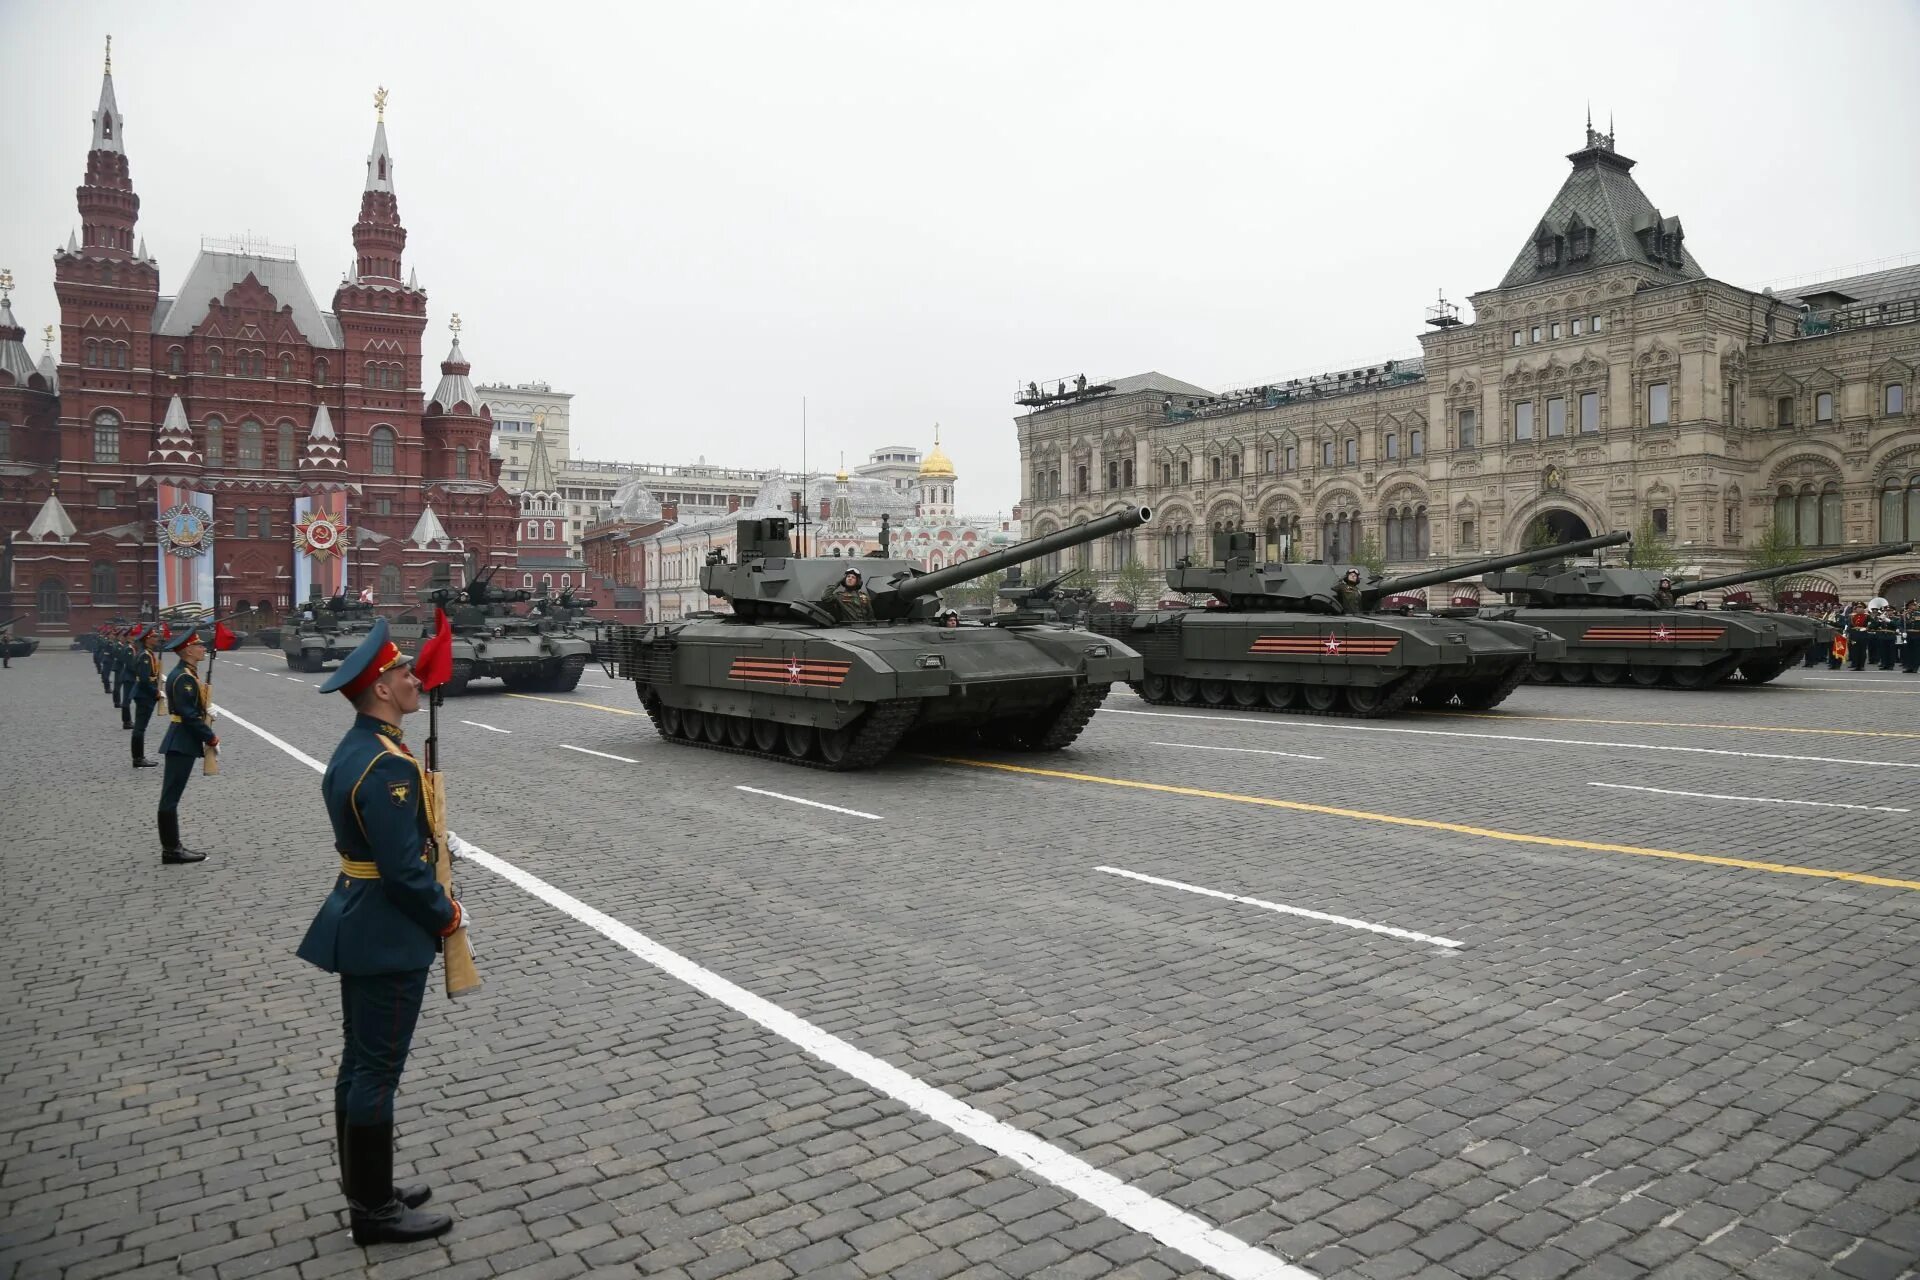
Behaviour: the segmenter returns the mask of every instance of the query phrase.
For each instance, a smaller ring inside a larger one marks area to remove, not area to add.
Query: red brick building
[[[258,244],[206,241],[174,296],[161,294],[161,272],[136,230],[140,210],[109,65],[76,202],[83,231],[55,256],[59,354],[33,361],[10,300],[0,305],[0,618],[24,613],[26,631],[75,634],[115,615],[134,616],[154,605],[159,571],[156,489],[174,485],[206,495],[217,607],[287,609],[295,589],[295,502],[345,499],[347,535],[339,540],[350,591],[373,587],[384,606],[409,605],[417,588],[495,561],[515,568],[519,504],[497,482],[499,463],[490,459],[491,414],[478,401],[456,333],[435,390],[425,393],[421,363],[427,296],[402,263],[406,242],[383,119],[377,123],[352,238],[353,262],[322,311],[291,252]]]

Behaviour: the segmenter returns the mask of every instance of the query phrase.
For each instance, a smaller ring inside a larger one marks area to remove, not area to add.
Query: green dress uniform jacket
[[[131,685],[131,694],[135,703],[151,706],[157,702],[161,695],[161,683],[158,654],[143,649],[134,655]]]
[[[168,676],[165,695],[168,701],[171,721],[160,748],[163,754],[199,757],[205,755],[205,746],[217,736],[207,714],[204,687],[186,662],[181,661]]]
[[[402,744],[400,731],[377,718],[360,715],[334,752],[321,784],[342,871],[298,948],[298,956],[324,970],[350,976],[366,976],[428,969],[440,948],[440,939],[456,921],[455,905],[435,878],[432,831],[425,802],[423,769]]]
[[[874,622],[875,616],[870,593],[863,588],[848,590],[843,586],[837,585],[826,594],[823,601],[838,618],[847,623]]]

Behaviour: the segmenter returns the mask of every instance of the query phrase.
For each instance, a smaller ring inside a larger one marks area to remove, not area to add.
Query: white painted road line
[[[1108,866],[1096,866],[1096,871],[1161,886],[1290,915],[1362,930],[1450,950],[1462,947],[1463,942],[1442,937],[1246,896],[1239,895],[1187,883]]]
[[[640,762],[635,759],[565,744],[559,744],[561,748],[592,756],[629,764],[636,764]]]
[[[744,785],[736,785],[736,790],[772,798],[870,820],[881,820],[881,815],[874,814],[794,796]]]
[[[460,723],[476,727],[479,727],[492,732],[502,734],[511,734],[513,731],[502,729],[491,725],[469,720],[461,720]]]
[[[1634,750],[1807,763],[1836,764],[1869,767],[1920,769],[1920,762],[1836,758],[1782,753],[1750,752],[1699,747],[1612,741],[1603,741],[1324,722],[1310,719],[1261,718],[1129,710],[1101,707],[1097,714],[1184,719],[1206,722],[1256,725],[1268,728],[1433,736],[1556,746],[1590,747],[1611,750]]]
[[[518,867],[466,841],[460,841],[462,861],[482,867],[589,928],[654,967],[742,1015],[819,1060],[1019,1165],[1033,1176],[1083,1200],[1119,1222],[1193,1258],[1229,1280],[1316,1280],[1314,1274],[1241,1240],[1224,1229],[1094,1167],[1030,1133],[999,1120],[739,986]],[[318,772],[324,765],[261,728],[217,708],[232,723],[250,731]]]
[[[1220,751],[1253,754],[1260,754],[1305,760],[1325,760],[1323,756],[1262,749],[1215,746],[1202,744],[1163,742],[1156,741],[1148,745],[1208,751]]]
[[[309,683],[299,679],[298,677],[290,676],[283,677],[283,678],[295,683]]]
[[[1765,804],[1774,804],[1889,813],[1911,813],[1911,809],[1898,807],[1733,795],[1661,789],[1652,787],[1590,781],[1589,786],[1611,789],[1625,790],[1680,797]]]

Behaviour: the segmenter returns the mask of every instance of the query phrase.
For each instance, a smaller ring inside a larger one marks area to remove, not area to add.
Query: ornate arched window
[[[1793,491],[1790,485],[1781,484],[1776,492],[1773,507],[1773,523],[1776,529],[1791,542],[1798,545],[1796,510],[1796,505]]]
[[[537,540],[539,535],[538,531],[539,527],[538,522],[533,520],[528,520],[525,535],[527,540],[532,541]]]
[[[1354,465],[1358,462],[1357,445],[1357,439],[1350,437],[1344,443],[1344,458],[1347,465]]]
[[[1413,557],[1424,558],[1431,554],[1430,528],[1427,509],[1422,505],[1416,509],[1412,517],[1413,529]]]
[[[182,348],[178,346],[169,347],[168,358],[168,370],[171,375],[180,376],[184,370],[184,353]]]
[[[48,577],[43,579],[37,590],[36,601],[41,623],[62,623],[67,620],[69,604],[65,583],[59,577]]]
[[[290,354],[282,353],[279,359],[279,378],[284,379],[290,379],[293,375],[293,360]]]
[[[555,539],[555,523],[551,520],[546,520],[543,524],[543,534],[544,540],[551,541]]]
[[[400,567],[393,564],[385,564],[380,567],[378,592],[382,599],[391,602],[398,602],[403,594]]]
[[[454,474],[456,478],[464,479],[469,477],[469,451],[466,445],[457,445],[454,451]]]
[[[395,474],[395,434],[390,427],[380,425],[373,428],[370,434],[371,454],[371,471],[377,474]]]
[[[1403,536],[1401,515],[1398,510],[1389,508],[1385,517],[1386,558],[1390,562],[1396,562],[1404,558]]]
[[[249,419],[240,424],[238,444],[238,466],[247,469],[260,469],[263,462],[263,432],[261,424],[257,421]]]
[[[290,421],[283,421],[277,425],[276,458],[277,468],[281,470],[292,470],[296,467],[295,445],[296,429]]]
[[[1803,484],[1798,493],[1796,506],[1797,528],[1797,541],[1803,545],[1817,545],[1821,542],[1819,519],[1820,512],[1818,495],[1811,484]]]
[[[1823,486],[1820,496],[1820,545],[1839,545],[1843,540],[1842,502],[1839,484],[1829,481]]]
[[[94,563],[91,568],[90,590],[95,604],[113,601],[117,594],[117,578],[115,567],[111,562],[101,561]]]
[[[223,374],[223,354],[221,349],[217,347],[210,347],[206,353],[207,372],[212,375],[218,376]]]
[[[208,418],[205,429],[206,433],[205,456],[208,466],[223,466],[225,460],[224,443],[224,424],[221,418],[216,415]]]
[[[328,377],[329,369],[328,361],[322,357],[314,361],[313,370],[313,382],[317,385],[326,385]]]
[[[117,463],[120,459],[120,445],[121,421],[119,415],[109,410],[102,410],[93,414],[93,461],[97,463]]]

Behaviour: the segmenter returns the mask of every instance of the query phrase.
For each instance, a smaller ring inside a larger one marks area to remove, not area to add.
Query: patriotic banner
[[[296,498],[293,509],[294,577],[294,605],[307,600],[316,586],[323,597],[345,594],[347,587],[346,552],[351,540],[351,532],[346,523],[346,491],[335,490],[323,494]]]
[[[163,483],[156,485],[158,557],[158,608],[162,610],[183,605],[195,605],[208,611],[215,607],[214,497],[176,485]]]

